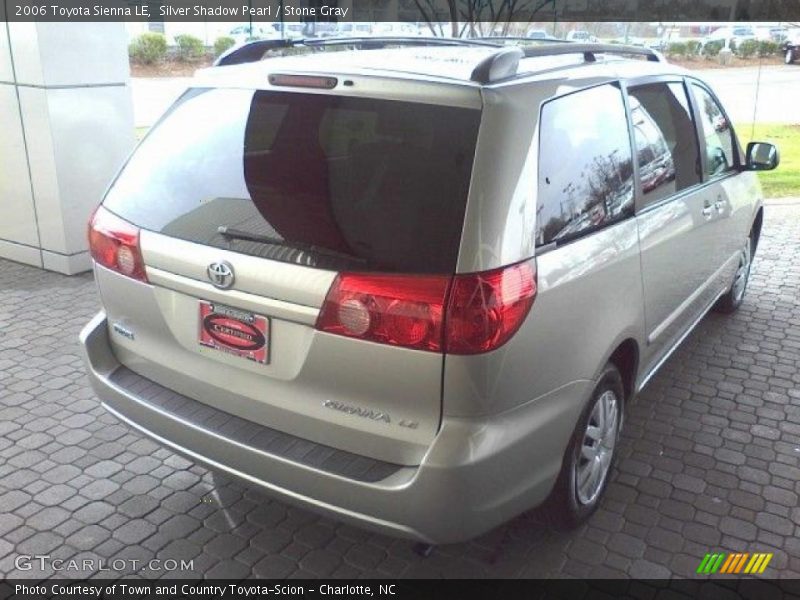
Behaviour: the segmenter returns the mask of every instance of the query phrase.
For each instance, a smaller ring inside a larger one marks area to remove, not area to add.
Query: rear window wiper
[[[312,244],[308,244],[297,242],[290,242],[280,238],[259,234],[249,232],[226,226],[219,226],[216,231],[225,238],[249,241],[259,243],[291,248],[333,258],[366,264],[367,260],[361,257],[320,247]]]

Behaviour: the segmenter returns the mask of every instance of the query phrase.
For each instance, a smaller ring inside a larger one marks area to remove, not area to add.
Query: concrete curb
[[[785,205],[795,206],[793,205],[800,205],[800,197],[783,197],[779,198],[770,198],[764,199],[764,205],[776,205],[778,206]]]

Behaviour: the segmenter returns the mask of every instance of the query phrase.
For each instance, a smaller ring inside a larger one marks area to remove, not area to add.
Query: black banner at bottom
[[[82,600],[97,598],[120,600],[132,598],[154,600],[184,598],[195,600],[229,598],[233,600],[247,599],[260,600],[279,597],[301,599],[380,598],[388,600],[427,599],[524,599],[595,600],[621,598],[656,600],[675,600],[695,598],[725,600],[730,599],[767,600],[800,599],[800,580],[775,580],[748,578],[705,578],[699,579],[647,580],[243,580],[200,580],[196,581],[165,579],[154,581],[130,579],[113,581],[52,579],[43,581],[29,580],[0,580],[0,599],[35,600],[39,599]]]

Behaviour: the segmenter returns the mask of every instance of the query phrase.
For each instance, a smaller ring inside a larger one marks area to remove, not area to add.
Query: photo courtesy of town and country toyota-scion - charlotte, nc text
[[[87,17],[123,17],[150,18],[227,17],[258,18],[267,19],[285,17],[298,17],[315,18],[319,17],[345,19],[350,8],[325,5],[313,7],[300,7],[288,5],[263,5],[213,6],[198,4],[188,4],[183,6],[169,5],[152,6],[145,4],[130,6],[110,6],[102,4],[75,6],[41,3],[43,4],[17,4],[8,7],[15,17],[49,17],[63,19]]]
[[[225,584],[221,585],[207,584],[154,584],[143,581],[131,584],[123,583],[95,584],[83,583],[15,584],[15,594],[30,596],[45,596],[49,594],[72,597],[88,597],[121,596],[139,597],[149,595],[164,597],[180,595],[194,597],[198,596],[220,598],[242,598],[268,596],[302,596],[308,593],[316,593],[322,596],[395,596],[398,592],[398,585],[390,583],[374,585],[360,584],[333,584],[323,583],[312,585],[279,583],[271,584]]]

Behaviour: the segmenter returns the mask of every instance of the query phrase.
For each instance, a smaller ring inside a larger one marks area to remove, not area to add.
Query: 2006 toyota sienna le
[[[475,41],[396,40],[384,48],[371,39],[367,49],[278,57],[242,64],[248,45],[199,75],[139,145],[90,219],[89,238],[103,310],[81,332],[91,382],[106,409],[141,432],[200,463],[256,484],[277,497],[371,529],[434,544],[474,537],[537,505],[556,523],[573,527],[593,512],[607,485],[626,406],[711,306],[729,313],[741,305],[762,224],[761,189],[753,171],[777,166],[776,147],[755,142],[743,153],[724,110],[708,85],[643,48],[563,43],[522,47]]]

